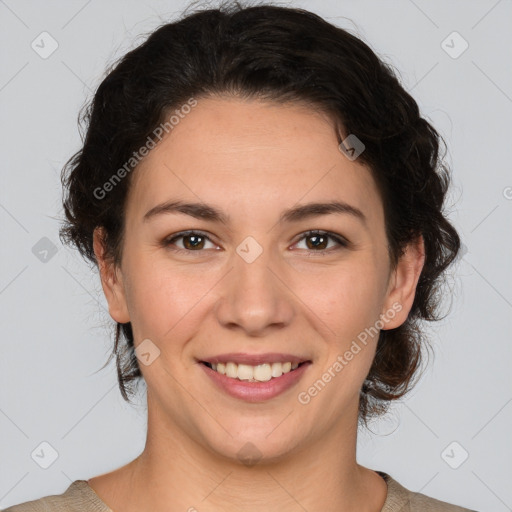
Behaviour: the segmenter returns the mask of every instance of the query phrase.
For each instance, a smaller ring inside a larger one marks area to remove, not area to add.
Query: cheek
[[[374,324],[379,317],[381,310],[383,298],[382,290],[384,285],[383,277],[375,266],[371,265],[348,265],[340,266],[335,270],[330,270],[320,281],[317,275],[315,279],[306,278],[303,282],[301,296],[308,298],[305,302],[330,328],[341,342],[356,335],[367,327]]]
[[[130,269],[130,281],[127,290],[127,302],[136,341],[149,338],[162,346],[167,345],[169,339],[186,339],[199,323],[197,316],[200,312],[202,301],[207,302],[208,292],[213,290],[216,280],[206,272],[186,272],[175,265],[171,267],[169,262],[141,258],[137,260],[133,257]],[[181,321],[186,318],[187,322]]]
[[[325,292],[312,299],[319,317],[330,329],[326,339],[326,354],[322,364],[320,380],[328,383],[329,390],[323,402],[326,414],[336,417],[343,408],[342,403],[355,399],[374,359],[376,346],[379,336],[379,328],[375,326],[381,313],[382,299],[382,277],[374,267],[367,268],[333,275]]]

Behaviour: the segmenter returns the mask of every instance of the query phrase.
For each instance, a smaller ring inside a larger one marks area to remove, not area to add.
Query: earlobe
[[[98,227],[94,229],[93,238],[93,247],[97,262],[102,286],[109,308],[109,312],[113,320],[120,323],[128,323],[130,319],[127,307],[124,287],[121,270],[105,257],[104,236],[104,231],[102,227]]]
[[[416,291],[417,284],[423,268],[425,260],[424,239],[420,234],[416,239],[409,244],[400,259],[390,278],[385,304],[385,309],[380,315],[388,318],[383,329],[392,329],[398,327],[404,323],[412,307]],[[393,310],[393,318],[386,313]]]

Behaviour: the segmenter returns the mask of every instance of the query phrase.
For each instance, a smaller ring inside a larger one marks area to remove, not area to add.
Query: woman
[[[419,368],[425,339],[416,322],[436,319],[438,290],[443,273],[457,255],[461,241],[442,211],[450,177],[438,155],[440,136],[419,114],[417,104],[365,43],[307,11],[265,5],[246,8],[236,5],[196,13],[157,29],[143,44],[126,55],[101,83],[88,110],[88,128],[83,147],[68,163],[63,173],[65,222],[60,236],[98,266],[110,314],[118,326],[114,348],[121,392],[129,400],[130,385],[142,377],[147,386],[148,429],[145,449],[134,461],[107,474],[73,482],[65,493],[10,507],[8,511],[40,510],[123,511],[275,511],[316,510],[384,512],[469,510],[409,491],[385,472],[367,469],[356,462],[357,427],[386,412],[388,404],[410,390]]]

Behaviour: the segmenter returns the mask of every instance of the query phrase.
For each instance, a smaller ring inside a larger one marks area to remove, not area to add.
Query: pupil
[[[308,238],[311,240],[318,240],[316,241],[318,242],[313,242],[313,246],[314,248],[318,248],[320,245],[324,245],[325,243],[325,237],[322,235],[313,235]],[[320,242],[317,241],[321,240]]]
[[[184,237],[185,244],[184,242],[185,247],[190,248],[196,248],[201,244],[200,240],[198,243],[198,239],[204,238],[202,236],[190,235]],[[195,239],[195,242],[191,241]]]

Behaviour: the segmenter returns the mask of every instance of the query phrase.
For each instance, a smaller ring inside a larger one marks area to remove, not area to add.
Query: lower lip
[[[259,402],[271,399],[286,391],[299,381],[311,363],[307,362],[302,364],[294,370],[265,382],[255,382],[243,381],[231,378],[221,374],[202,363],[199,364],[210,378],[223,390],[232,397],[238,398],[250,402]]]

